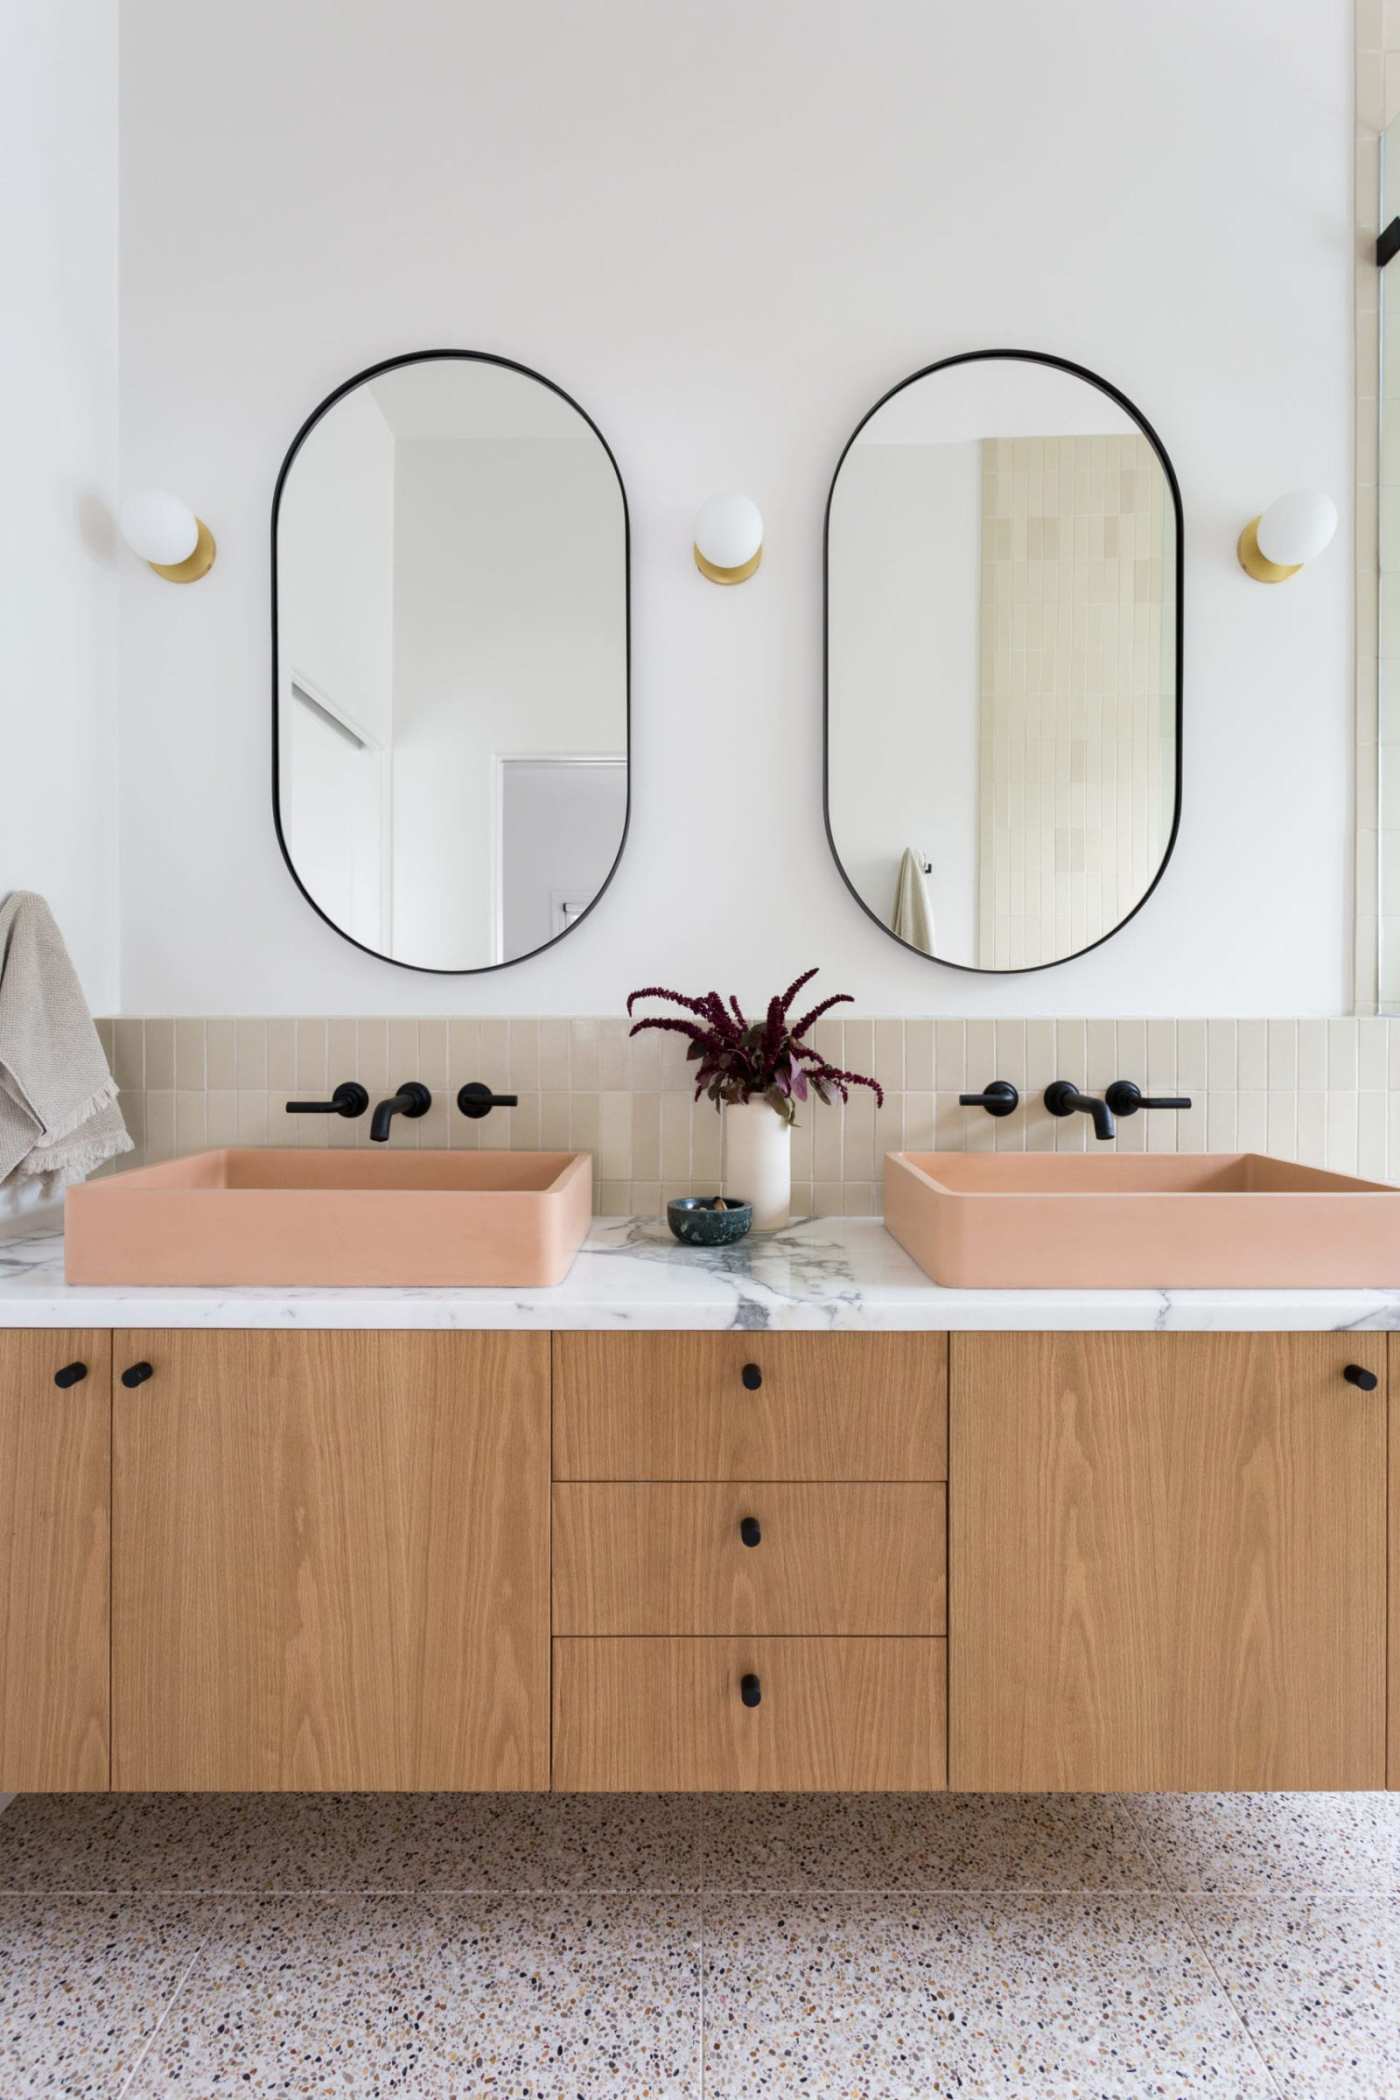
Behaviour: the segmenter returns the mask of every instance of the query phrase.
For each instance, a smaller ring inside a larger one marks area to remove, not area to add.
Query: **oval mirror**
[[[1181,771],[1181,502],[1173,469],[1155,433],[1129,401],[1107,382],[1072,364],[1032,352],[991,351],[950,358],[905,380],[869,412],[843,451],[828,500],[826,542],[826,823],[833,852],[850,891],[887,932],[914,950],[965,970],[1018,972],[1059,963],[1105,940],[1139,909],[1159,879],[1177,834]]]
[[[467,352],[426,352],[390,360],[354,377],[322,403],[296,437],[280,473],[273,509],[274,813],[283,854],[307,901],[345,938],[384,959],[426,971],[475,972],[521,960],[573,929],[602,894],[624,846],[629,804],[628,516],[619,470],[597,427],[558,386],[507,360]]]

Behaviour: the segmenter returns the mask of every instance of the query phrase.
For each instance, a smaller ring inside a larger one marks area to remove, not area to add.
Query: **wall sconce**
[[[165,580],[187,584],[204,576],[214,564],[217,546],[209,529],[179,498],[162,491],[150,490],[134,494],[122,504],[120,517],[121,533],[128,546]]]
[[[715,497],[706,502],[695,519],[693,554],[699,572],[713,583],[725,585],[739,584],[751,577],[760,565],[763,549],[763,518],[757,506],[748,497],[733,494]]]
[[[1336,506],[1327,495],[1302,489],[1279,498],[1245,527],[1236,546],[1241,567],[1254,581],[1277,584],[1293,576],[1297,570],[1324,550],[1336,531],[1338,516]]]

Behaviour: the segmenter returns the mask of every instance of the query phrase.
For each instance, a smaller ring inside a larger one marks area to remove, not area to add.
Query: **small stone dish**
[[[721,1198],[686,1196],[669,1201],[667,1205],[668,1224],[677,1242],[692,1246],[723,1246],[736,1243],[750,1231],[753,1215],[751,1203],[723,1198],[723,1207],[717,1208]]]

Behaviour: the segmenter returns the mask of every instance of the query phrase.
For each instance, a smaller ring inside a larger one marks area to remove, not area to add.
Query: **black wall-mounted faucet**
[[[470,1082],[460,1088],[457,1097],[457,1105],[462,1114],[472,1120],[478,1120],[488,1115],[493,1108],[508,1108],[518,1105],[518,1096],[514,1094],[498,1094],[482,1082]]]
[[[1082,1112],[1091,1116],[1096,1139],[1111,1140],[1117,1134],[1113,1111],[1106,1100],[1084,1094],[1070,1081],[1057,1079],[1046,1088],[1043,1099],[1047,1112],[1056,1117],[1065,1117],[1075,1112]]]
[[[345,1082],[337,1085],[329,1101],[288,1101],[285,1106],[287,1114],[335,1114],[345,1118],[356,1118],[363,1115],[369,1107],[369,1095],[364,1086],[357,1082]]]
[[[965,1107],[981,1107],[990,1115],[998,1118],[1008,1116],[1014,1112],[1019,1104],[1019,1092],[1013,1083],[1001,1080],[993,1080],[980,1092],[967,1092],[959,1094],[959,1104]]]
[[[1149,1097],[1143,1094],[1138,1085],[1130,1080],[1116,1080],[1107,1088],[1105,1098],[1109,1108],[1117,1117],[1130,1117],[1140,1110],[1183,1110],[1193,1107],[1191,1096]]]
[[[404,1083],[392,1097],[381,1101],[375,1106],[369,1135],[374,1142],[386,1142],[389,1138],[392,1119],[395,1114],[401,1114],[410,1119],[416,1119],[426,1114],[431,1106],[431,1093],[425,1085],[417,1081]]]

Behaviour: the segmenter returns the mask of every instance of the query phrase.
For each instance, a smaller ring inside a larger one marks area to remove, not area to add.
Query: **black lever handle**
[[[330,1101],[288,1101],[285,1112],[292,1114],[334,1113],[346,1118],[353,1118],[363,1115],[369,1107],[369,1093],[363,1085],[354,1081],[337,1084]]]
[[[1020,1098],[1018,1090],[1010,1081],[994,1080],[981,1092],[967,1092],[959,1095],[959,1104],[966,1107],[982,1107],[988,1114],[998,1118],[1008,1116],[1018,1108]]]
[[[739,1528],[741,1540],[745,1547],[754,1548],[761,1544],[762,1534],[760,1521],[752,1515],[742,1518]]]
[[[1118,1117],[1129,1117],[1141,1110],[1183,1110],[1193,1107],[1192,1098],[1185,1096],[1165,1096],[1151,1097],[1144,1095],[1138,1085],[1130,1080],[1116,1080],[1106,1089],[1105,1100],[1111,1112]]]
[[[756,1708],[760,1705],[762,1696],[760,1679],[756,1673],[750,1672],[742,1676],[740,1684],[740,1694],[743,1705],[747,1708]]]
[[[514,1094],[498,1094],[481,1082],[472,1082],[461,1086],[457,1096],[457,1107],[469,1119],[478,1120],[488,1115],[493,1109],[518,1106],[518,1096]]]
[[[750,1362],[744,1365],[741,1374],[742,1383],[747,1390],[755,1391],[761,1388],[763,1380],[761,1368],[755,1363]]]
[[[153,1366],[147,1361],[139,1361],[121,1372],[121,1381],[126,1388],[136,1388],[153,1376]]]
[[[88,1365],[78,1360],[59,1369],[54,1375],[54,1383],[57,1387],[66,1389],[82,1381],[88,1374]]]
[[[1376,1389],[1378,1382],[1377,1374],[1362,1366],[1352,1363],[1344,1367],[1343,1376],[1345,1380],[1362,1391],[1370,1392]]]

